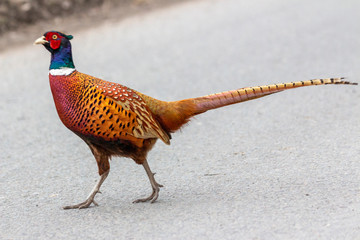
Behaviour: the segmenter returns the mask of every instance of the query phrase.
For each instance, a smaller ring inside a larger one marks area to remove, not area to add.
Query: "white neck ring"
[[[76,68],[61,68],[59,69],[50,69],[49,74],[53,75],[54,76],[61,75],[65,76],[69,75],[76,70],[74,69]]]

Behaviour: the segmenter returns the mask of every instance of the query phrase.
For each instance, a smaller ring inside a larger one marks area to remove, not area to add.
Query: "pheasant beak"
[[[46,39],[45,41],[45,36],[43,36],[35,40],[34,45],[40,44],[44,44],[49,43]]]

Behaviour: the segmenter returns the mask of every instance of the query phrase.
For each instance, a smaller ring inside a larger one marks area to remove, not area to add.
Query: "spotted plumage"
[[[80,135],[85,137],[89,136],[95,138],[107,141],[115,141],[119,139],[127,140],[141,148],[144,142],[138,139],[159,138],[169,145],[169,134],[165,132],[154,118],[153,115],[142,98],[131,89],[121,85],[104,81],[79,72],[75,70],[70,75],[64,76],[63,75],[57,76],[49,75],[51,87],[57,109],[61,119],[68,128]],[[64,89],[69,93],[66,95],[61,94]]]
[[[166,145],[170,143],[171,133],[179,129],[194,116],[212,109],[261,97],[288,89],[312,85],[333,84],[356,84],[345,81],[341,78],[318,79],[305,81],[244,88],[200,97],[171,102],[166,102],[155,99],[117,83],[108,82],[77,71],[73,62],[70,41],[73,36],[50,30],[34,42],[43,45],[51,54],[51,59],[49,75],[50,85],[57,111],[63,124],[85,141],[91,150],[97,162],[100,176],[99,180],[86,200],[79,204],[64,207],[65,209],[78,208],[86,208],[93,204],[97,205],[94,198],[109,173],[110,167],[109,160],[111,156],[122,156],[131,158],[137,163],[143,165],[152,186],[152,194],[147,198],[135,200],[135,202],[149,201],[153,202],[158,198],[159,188],[163,186],[156,182],[147,162],[147,153],[151,150],[157,139],[161,139]]]

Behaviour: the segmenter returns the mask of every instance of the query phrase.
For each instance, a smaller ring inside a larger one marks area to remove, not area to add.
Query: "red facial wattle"
[[[53,32],[48,32],[45,37],[46,40],[50,43],[50,47],[55,50],[59,48],[61,44],[61,40],[63,37],[57,33]]]
[[[60,46],[61,42],[61,40],[53,40],[51,41],[50,42],[50,47],[55,50],[56,48],[57,50]]]

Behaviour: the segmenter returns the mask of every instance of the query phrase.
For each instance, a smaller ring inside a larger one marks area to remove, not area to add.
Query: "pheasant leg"
[[[160,188],[164,186],[158,183],[157,183],[154,177],[155,173],[152,173],[152,172],[147,162],[147,160],[145,160],[143,164],[142,164],[147,174],[152,187],[153,192],[152,193],[149,197],[141,199],[138,199],[132,202],[135,203],[151,201],[151,203],[154,203],[157,199],[159,194]]]
[[[104,182],[108,175],[110,170],[108,170],[101,175],[100,178],[89,195],[85,201],[75,205],[64,206],[63,209],[77,209],[88,208],[91,204],[92,203],[96,206],[98,206],[94,199],[96,194],[98,193],[102,193],[100,192],[100,188],[103,182]]]

